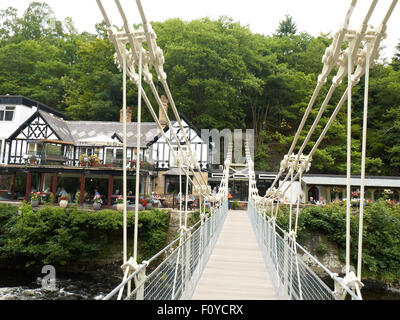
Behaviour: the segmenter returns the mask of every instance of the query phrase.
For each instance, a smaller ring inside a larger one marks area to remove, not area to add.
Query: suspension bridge
[[[359,206],[358,257],[357,270],[353,271],[350,264],[350,203],[352,90],[364,76],[364,103],[363,120],[360,203],[364,203],[364,190],[368,103],[369,72],[378,58],[382,40],[386,37],[387,23],[398,1],[392,0],[380,24],[375,27],[368,23],[378,4],[378,0],[370,1],[360,27],[355,30],[349,27],[354,10],[358,9],[356,0],[351,1],[343,22],[322,58],[323,68],[288,152],[283,158],[278,175],[264,196],[258,194],[250,142],[246,142],[244,163],[235,163],[232,158],[232,141],[228,146],[223,167],[222,179],[217,193],[213,193],[203,177],[194,173],[201,171],[195,154],[191,148],[167,82],[167,76],[164,70],[164,57],[162,49],[157,46],[156,35],[147,19],[140,0],[135,0],[142,21],[138,28],[129,23],[120,0],[114,0],[122,21],[122,29],[114,27],[102,0],[96,0],[107,26],[108,36],[115,49],[115,61],[123,75],[123,118],[126,119],[126,83],[128,79],[138,87],[138,123],[141,123],[141,113],[143,100],[159,128],[179,169],[179,179],[186,177],[186,190],[180,185],[179,194],[188,196],[189,182],[200,197],[200,221],[193,226],[188,226],[188,203],[179,203],[179,237],[147,261],[138,262],[137,246],[138,232],[139,171],[140,163],[136,167],[136,194],[134,244],[132,255],[127,252],[127,207],[124,208],[123,255],[123,281],[103,299],[159,300],[218,299],[272,299],[321,300],[346,299],[361,300],[363,284],[361,280],[362,256],[363,205]],[[284,230],[276,224],[280,203],[292,184],[310,169],[313,155],[347,100],[347,177],[346,226],[346,257],[345,272],[343,277],[331,272],[303,247],[296,240],[300,210],[300,197],[289,205],[289,229]],[[249,181],[249,194],[247,211],[233,211],[228,209],[228,184],[239,167],[243,177]],[[337,73],[331,77],[331,84],[310,129],[301,145],[299,139],[318,96],[335,69]],[[163,112],[168,124],[172,131],[171,140],[165,134],[143,86],[148,85],[154,100]],[[327,123],[321,124],[321,118],[335,90],[340,89],[345,78],[347,82],[341,97]],[[327,285],[304,261],[304,256],[318,266],[333,280],[333,288]],[[170,103],[178,128],[173,126],[160,98],[161,87]],[[126,120],[123,138],[124,149],[123,198],[126,205]],[[315,142],[311,140],[313,133],[320,124],[324,128]],[[140,149],[140,125],[137,129],[137,144]],[[308,154],[303,154],[309,144],[312,148]],[[154,73],[161,86],[155,84]],[[177,137],[182,134],[184,143]],[[178,146],[177,151],[171,146]]]

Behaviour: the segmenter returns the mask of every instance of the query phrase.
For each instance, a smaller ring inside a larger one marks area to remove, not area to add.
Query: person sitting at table
[[[63,188],[62,188],[59,194],[61,198],[62,197],[67,197],[68,194],[67,193],[65,189]]]
[[[210,210],[210,208],[211,206],[209,201],[204,201],[204,207],[209,210]]]
[[[189,208],[193,209],[195,200],[195,197],[191,194],[189,195],[188,196],[188,206]]]
[[[43,201],[46,201],[48,198],[48,193],[50,193],[50,189],[48,186],[43,192],[43,194],[41,196]]]
[[[184,202],[184,196],[181,195],[181,193],[178,193],[177,198],[178,204],[182,204],[183,206]]]
[[[116,189],[115,193],[112,195],[120,195],[120,193],[119,189]]]
[[[97,196],[101,196],[97,189],[96,190],[95,188],[94,193],[95,198]]]
[[[153,191],[151,197],[152,204],[157,206],[159,208],[161,207],[161,203],[159,199],[157,199],[157,195],[153,194],[155,193]]]

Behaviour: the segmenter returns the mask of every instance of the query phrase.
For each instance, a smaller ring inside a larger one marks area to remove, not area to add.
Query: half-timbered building
[[[4,139],[0,169],[0,199],[9,199],[28,200],[32,191],[55,196],[60,189],[64,189],[70,201],[77,201],[82,204],[87,201],[96,189],[103,195],[107,204],[112,205],[113,201],[122,190],[123,137],[123,122],[122,113],[119,121],[72,121],[67,119],[60,113],[50,112],[53,110],[37,107],[34,112]],[[176,189],[176,183],[179,173],[162,135],[154,122],[141,123],[140,149],[137,148],[137,123],[131,121],[131,109],[127,109],[127,142],[128,192],[134,194],[136,161],[141,161],[140,190],[143,197],[155,190],[160,194],[173,193]],[[209,164],[207,161],[208,145],[201,139],[199,131],[181,114],[183,126],[192,148],[195,152],[202,170],[198,174],[202,174],[207,180]],[[188,148],[176,121],[172,123],[183,149]],[[164,125],[164,131],[167,136],[173,135],[160,111],[160,120]],[[164,108],[168,109],[168,102],[163,98]],[[173,138],[172,143],[177,151],[177,143]]]
[[[178,192],[179,186],[179,172],[177,164],[163,135],[160,132],[148,145],[149,151],[151,158],[155,160],[154,163],[158,171],[158,175],[155,186],[158,193],[162,194]],[[209,146],[207,142],[202,139],[200,131],[182,114],[180,116],[182,125],[191,149],[195,154],[202,172],[195,172],[195,174],[203,175],[204,179],[208,182],[208,172],[212,165],[209,161]],[[171,123],[174,131],[183,151],[187,151],[188,147],[180,126],[176,121]],[[165,126],[164,131],[166,137],[168,137],[174,152],[178,153],[178,144],[172,130],[169,126]],[[182,184],[185,186],[186,177],[182,177]]]

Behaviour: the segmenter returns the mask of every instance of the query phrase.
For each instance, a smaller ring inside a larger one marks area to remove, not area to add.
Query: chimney
[[[127,105],[126,116],[126,122],[128,123],[132,122],[132,111],[130,107],[128,106]],[[123,122],[123,107],[120,111],[120,122]]]
[[[159,120],[163,128],[164,129],[167,125],[167,119],[164,114],[160,106],[159,111]],[[163,94],[161,97],[161,101],[165,111],[168,115],[168,100]]]

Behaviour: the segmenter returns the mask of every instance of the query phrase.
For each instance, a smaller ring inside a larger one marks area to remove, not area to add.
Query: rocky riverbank
[[[345,268],[345,262],[340,259],[339,249],[338,245],[329,241],[326,235],[318,232],[303,232],[301,245],[329,270],[334,273],[336,273],[340,276],[344,276]],[[399,282],[389,283],[373,279],[363,278],[362,280],[364,287],[362,290],[363,299],[370,300],[400,300],[400,287]],[[303,253],[300,253],[302,260],[327,284],[333,289],[334,284],[333,281],[321,267],[307,255]],[[351,265],[351,270],[355,271],[354,267]]]

